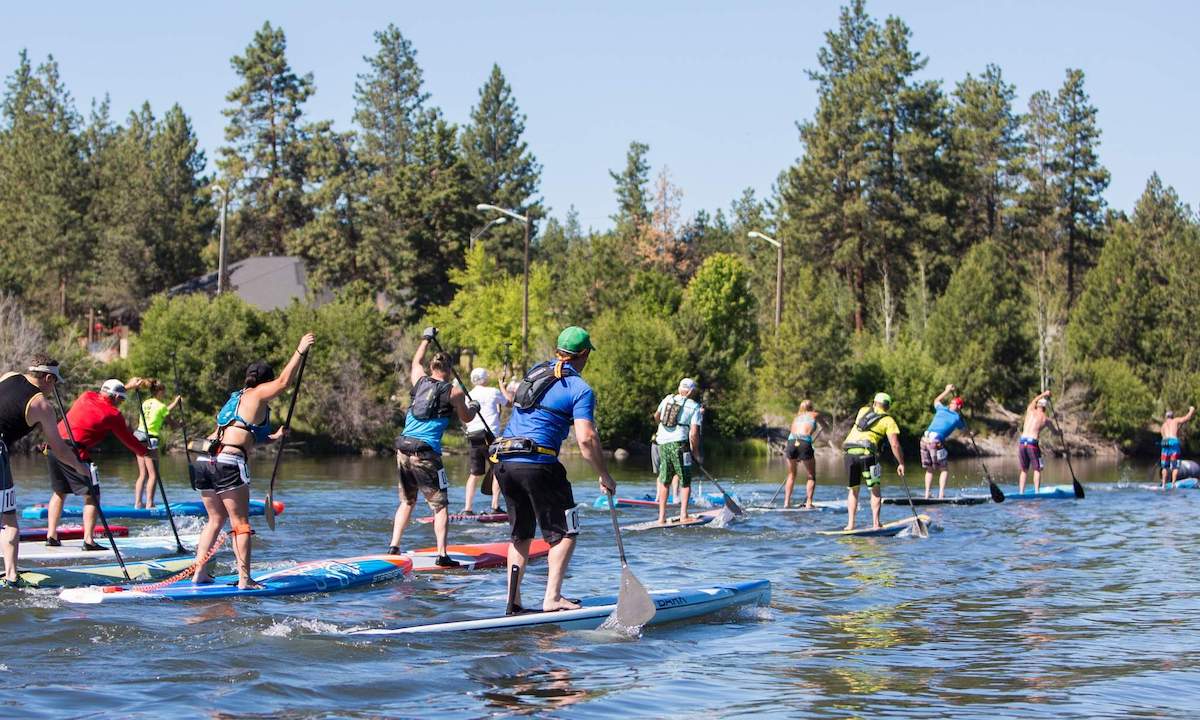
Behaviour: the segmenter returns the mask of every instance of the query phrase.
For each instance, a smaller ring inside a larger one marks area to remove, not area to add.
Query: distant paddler
[[[579,608],[578,601],[562,597],[562,585],[579,531],[578,512],[565,468],[558,460],[559,449],[573,429],[580,452],[598,474],[601,492],[615,493],[616,485],[608,471],[594,422],[595,395],[581,375],[594,348],[585,329],[575,326],[564,329],[557,338],[555,358],[532,367],[521,381],[514,398],[514,410],[503,433],[493,446],[493,457],[498,460],[496,475],[504,495],[511,528],[511,543],[508,555],[509,581],[513,583],[513,566],[519,567],[515,588],[510,586],[513,611],[521,611],[520,585],[528,560],[531,542],[539,526],[544,540],[551,546],[548,558],[548,579],[542,606],[544,612]]]
[[[920,454],[921,464],[925,471],[925,498],[930,498],[934,470],[940,470],[938,498],[943,498],[948,477],[948,453],[944,442],[958,429],[970,434],[961,412],[964,402],[962,396],[956,396],[951,399],[948,406],[944,404],[945,398],[956,391],[954,384],[948,384],[943,391],[933,400],[934,416],[920,442]]]
[[[0,545],[5,565],[4,577],[0,581],[0,587],[20,587],[24,584],[18,572],[19,527],[14,483],[9,458],[9,448],[36,429],[40,429],[44,436],[51,456],[80,475],[88,475],[90,471],[77,458],[65,439],[56,430],[57,421],[52,405],[47,397],[62,379],[57,361],[44,355],[37,355],[23,372],[9,372],[0,377]]]
[[[1040,434],[1049,420],[1046,412],[1051,394],[1051,390],[1045,390],[1032,399],[1026,409],[1018,450],[1020,468],[1018,492],[1024,494],[1028,471],[1033,468],[1034,493],[1040,490],[1041,475],[1044,465],[1040,444]]]
[[[492,433],[501,431],[501,408],[511,406],[512,394],[507,388],[508,370],[506,365],[500,376],[499,388],[489,385],[490,373],[486,368],[478,367],[471,371],[470,378],[472,386],[469,396],[480,405],[479,413],[467,423],[466,430],[469,447],[469,474],[466,484],[463,514],[473,514],[473,502],[477,483],[490,483],[490,488],[484,493],[492,496],[491,508],[493,512],[499,511],[500,493],[489,458],[489,447],[496,438]]]
[[[480,404],[467,400],[463,388],[452,382],[452,359],[442,351],[434,354],[427,374],[423,363],[428,349],[436,334],[436,328],[428,327],[422,332],[422,339],[410,364],[411,399],[402,434],[396,439],[399,503],[395,514],[389,554],[400,554],[402,537],[418,499],[418,490],[423,494],[432,512],[438,557],[435,562],[439,567],[450,568],[460,566],[458,562],[449,557],[447,550],[448,514],[448,477],[442,461],[442,439],[452,416],[466,424],[478,415]]]
[[[678,497],[680,504],[679,522],[689,520],[688,512],[693,464],[702,463],[701,436],[703,409],[692,397],[698,387],[693,379],[685,377],[678,384],[676,393],[664,397],[658,405],[653,417],[658,423],[655,439],[658,446],[659,460],[657,498],[659,513],[658,524],[665,524],[668,493],[675,482],[679,485]]]
[[[845,530],[854,530],[858,505],[859,487],[864,481],[869,488],[873,528],[881,528],[880,512],[882,503],[881,490],[882,467],[879,463],[879,444],[886,436],[897,465],[897,473],[903,478],[904,472],[903,457],[899,441],[899,427],[890,413],[891,395],[881,392],[875,395],[872,404],[859,409],[854,423],[843,444],[845,469],[847,473],[848,495],[847,499],[848,521]]]
[[[211,583],[213,579],[205,570],[209,549],[228,519],[231,525],[240,589],[255,589],[263,587],[251,578],[250,571],[253,530],[249,522],[250,478],[249,455],[254,446],[279,441],[285,433],[284,427],[271,431],[269,402],[283,394],[296,378],[302,359],[315,342],[314,334],[310,333],[303,336],[280,375],[276,377],[270,365],[261,359],[246,367],[243,388],[232,393],[216,416],[216,428],[208,437],[207,452],[201,453],[192,464],[195,489],[200,492],[209,519],[197,542],[197,561],[193,581],[198,584]]]
[[[70,493],[83,497],[83,550],[101,551],[109,548],[94,542],[93,534],[98,514],[100,491],[91,462],[90,452],[110,435],[115,437],[139,459],[147,454],[148,448],[136,437],[119,409],[128,394],[124,385],[118,378],[104,381],[99,392],[87,390],[78,397],[67,412],[66,417],[58,426],[59,435],[65,441],[69,441],[73,432],[76,455],[88,471],[79,473],[75,464],[64,463],[56,454],[47,455],[52,494],[47,508],[47,531],[45,545],[60,546],[57,531],[66,495]]]
[[[806,498],[803,507],[807,509],[814,509],[814,496],[816,483],[815,472],[815,455],[813,443],[817,428],[817,417],[812,400],[806,399],[800,403],[799,408],[789,428],[789,433],[784,452],[788,467],[784,488],[784,508],[791,507],[791,500],[798,466],[803,466],[806,474]]]
[[[135,377],[125,384],[127,391],[146,390],[150,395],[142,401],[138,427],[134,434],[136,438],[148,447],[147,455],[137,457],[138,475],[135,485],[134,508],[155,508],[155,489],[159,480],[157,470],[158,449],[161,432],[168,415],[176,409],[183,400],[177,395],[169,404],[164,402],[165,388],[163,383],[157,379]]]
[[[1161,438],[1161,451],[1160,456],[1161,478],[1160,487],[1165,489],[1169,471],[1171,475],[1170,481],[1173,485],[1178,481],[1181,455],[1181,444],[1179,436],[1179,431],[1181,426],[1192,419],[1195,413],[1195,407],[1189,407],[1188,411],[1182,418],[1175,418],[1173,411],[1167,410],[1160,430]]]

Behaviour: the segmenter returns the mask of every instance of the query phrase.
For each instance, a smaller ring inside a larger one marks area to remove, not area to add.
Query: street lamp
[[[227,279],[227,259],[226,226],[228,197],[228,193],[224,187],[213,183],[212,190],[221,196],[221,208],[219,218],[219,247],[217,292],[218,296],[226,289]]]
[[[782,307],[783,256],[783,247],[781,242],[758,231],[750,231],[747,237],[760,239],[765,241],[774,246],[777,250],[777,270],[775,300],[775,313],[774,322],[777,332],[781,321]]]
[[[490,221],[479,230],[471,235],[470,238],[469,246],[472,250],[475,241],[484,234],[493,226],[505,223],[508,219],[507,217],[501,216]]]
[[[524,224],[524,260],[523,264],[524,284],[522,326],[522,373],[527,368],[528,348],[528,321],[529,299],[529,266],[530,218],[517,213],[491,204],[480,203],[475,208],[482,212],[490,211],[497,212]]]

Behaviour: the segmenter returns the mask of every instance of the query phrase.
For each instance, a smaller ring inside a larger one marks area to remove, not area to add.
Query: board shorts
[[[1036,439],[1031,439],[1026,437],[1022,437],[1019,442],[1019,458],[1020,468],[1022,472],[1028,471],[1032,466],[1036,471],[1040,471],[1044,469],[1044,464],[1042,454],[1039,443]]]
[[[948,469],[948,453],[939,437],[927,432],[920,441],[920,454],[921,466],[926,469]]]
[[[0,514],[11,513],[16,511],[15,489],[7,447],[4,442],[0,440]]]
[[[658,479],[661,484],[668,485],[672,482],[672,478],[678,474],[681,487],[690,488],[692,476],[692,459],[689,445],[682,442],[668,442],[659,444],[659,453],[660,457]]]
[[[864,480],[869,488],[874,488],[881,485],[881,478],[873,477],[871,467],[877,465],[878,459],[875,454],[857,454],[845,453],[843,457],[847,475],[847,486],[851,488],[858,487]]]
[[[555,546],[564,538],[578,536],[578,512],[570,483],[567,478],[565,469],[561,463],[501,462],[496,467],[495,473],[505,500],[510,522],[511,538],[514,542],[532,540],[535,534],[535,525],[541,529],[542,538],[551,546]]]
[[[448,507],[448,478],[443,466],[441,455],[427,445],[426,449],[413,452],[398,450],[396,455],[400,489],[404,496],[405,504],[415,505],[418,499],[418,489],[423,494],[429,507],[435,512]]]
[[[484,476],[490,468],[489,455],[489,447],[495,438],[486,430],[472,432],[467,434],[469,445],[469,475]]]
[[[72,468],[63,463],[51,452],[47,457],[51,489],[54,494],[72,494],[85,497],[91,495],[92,485],[92,478],[81,475]],[[99,490],[96,486],[95,490],[98,496]]]
[[[250,484],[250,476],[247,462],[244,457],[230,453],[221,453],[216,456],[200,456],[192,465],[195,489],[203,493],[222,494]]]
[[[795,438],[789,437],[786,444],[784,453],[787,460],[792,461],[804,461],[813,459],[815,455],[811,440],[803,438]]]
[[[1164,438],[1161,442],[1160,465],[1162,469],[1178,469],[1180,466],[1181,452],[1181,444],[1178,438]]]

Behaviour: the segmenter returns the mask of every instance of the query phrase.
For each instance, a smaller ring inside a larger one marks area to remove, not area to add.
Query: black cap
[[[273,370],[265,361],[259,360],[249,364],[246,369],[245,383],[249,388],[271,380],[275,377]]]

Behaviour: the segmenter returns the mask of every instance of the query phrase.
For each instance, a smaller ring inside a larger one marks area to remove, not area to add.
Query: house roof
[[[309,291],[303,259],[290,256],[257,256],[244,259],[231,264],[228,270],[230,290],[247,302],[263,310],[285,309],[295,299],[305,302]],[[167,290],[169,296],[199,292],[215,294],[217,287],[217,272],[210,272]]]

